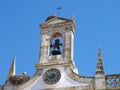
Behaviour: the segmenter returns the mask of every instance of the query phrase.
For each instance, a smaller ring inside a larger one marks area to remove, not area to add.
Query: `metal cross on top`
[[[60,15],[60,10],[61,12],[62,7],[58,7],[57,9],[58,11],[58,15]]]

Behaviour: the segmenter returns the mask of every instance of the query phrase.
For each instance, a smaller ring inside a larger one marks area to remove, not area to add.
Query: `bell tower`
[[[95,77],[90,78],[92,77],[79,76],[77,69],[74,64],[73,55],[74,51],[73,49],[74,35],[74,31],[76,27],[73,17],[70,19],[68,19],[56,16],[49,16],[46,20],[45,22],[40,25],[41,31],[40,36],[41,34],[40,43],[40,50],[38,63],[36,65],[36,71],[33,77],[31,78],[30,78],[25,74],[12,76],[7,82],[5,86],[2,87],[5,88],[1,90],[94,90],[93,88],[94,80],[96,80],[95,84],[97,85],[98,81],[98,80],[102,80],[101,83],[103,80],[104,79],[100,79],[98,78],[100,77],[93,78]]]
[[[74,22],[74,18],[73,17],[70,19],[63,18],[56,16],[49,16],[46,20],[45,22],[40,25],[41,31],[41,42],[40,47],[39,60],[37,65],[36,66],[36,67],[38,70],[41,65],[47,65],[63,63],[64,64],[66,63],[71,64],[73,70],[74,69],[75,69],[73,58],[73,50],[74,52],[73,47],[74,35],[74,31],[76,27],[76,26]]]

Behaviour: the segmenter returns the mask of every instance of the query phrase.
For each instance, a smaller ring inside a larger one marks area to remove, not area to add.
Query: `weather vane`
[[[62,7],[58,7],[57,9],[58,11],[58,15],[60,15],[60,10],[61,12]]]

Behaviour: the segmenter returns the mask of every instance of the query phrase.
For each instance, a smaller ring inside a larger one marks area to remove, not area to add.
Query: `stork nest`
[[[13,85],[17,85],[22,84],[30,80],[30,77],[27,75],[22,74],[24,75],[19,75],[11,76],[9,80],[10,80],[10,81]]]

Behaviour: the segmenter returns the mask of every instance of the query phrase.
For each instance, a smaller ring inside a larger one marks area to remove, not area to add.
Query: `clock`
[[[48,70],[44,73],[43,78],[43,80],[46,84],[50,85],[55,84],[60,80],[61,76],[61,74],[59,70],[54,68]]]

